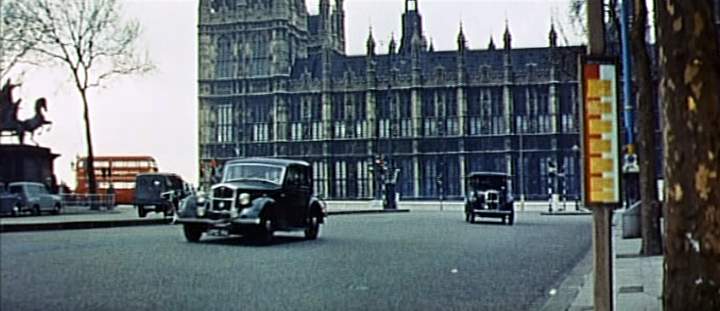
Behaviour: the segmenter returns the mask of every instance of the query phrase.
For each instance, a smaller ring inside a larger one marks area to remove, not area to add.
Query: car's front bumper
[[[181,224],[197,224],[202,225],[209,229],[217,228],[222,229],[233,228],[240,229],[247,226],[256,226],[261,224],[261,218],[240,218],[240,217],[232,219],[219,219],[197,218],[185,218],[181,217],[176,220],[176,223]]]
[[[496,217],[501,218],[512,214],[514,212],[510,210],[485,209],[473,209],[468,212],[470,212],[481,217]]]

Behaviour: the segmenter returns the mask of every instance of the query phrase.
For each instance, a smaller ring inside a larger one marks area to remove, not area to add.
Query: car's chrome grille
[[[228,187],[219,187],[213,190],[213,197],[218,198],[225,199],[229,199],[233,198],[234,194],[234,190]]]

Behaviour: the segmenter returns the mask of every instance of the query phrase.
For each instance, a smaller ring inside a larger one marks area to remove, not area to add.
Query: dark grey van
[[[189,194],[187,190],[186,184],[181,177],[175,174],[167,173],[148,173],[137,175],[136,180],[134,198],[134,204],[137,208],[139,217],[144,218],[150,212],[162,213],[166,216],[173,216],[178,205],[179,201]]]

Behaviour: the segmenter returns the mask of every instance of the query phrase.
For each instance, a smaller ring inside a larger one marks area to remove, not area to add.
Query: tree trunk
[[[97,186],[94,165],[94,155],[91,134],[90,126],[89,109],[87,98],[86,90],[80,88],[81,97],[83,102],[85,127],[85,132],[87,144],[88,152],[87,157],[86,170],[88,185],[88,194],[97,194]]]
[[[657,0],[655,6],[657,15],[660,51],[659,56],[662,71],[661,96],[664,108],[665,175],[667,192],[665,217],[666,227],[664,278],[664,310],[720,310],[720,53],[716,39],[718,30],[712,22],[711,1]]]
[[[654,131],[657,118],[653,110],[652,92],[654,85],[651,77],[650,66],[650,61],[647,51],[646,36],[647,16],[648,12],[644,0],[634,0],[633,21],[631,32],[631,37],[633,66],[637,88],[637,102],[638,110],[637,119],[639,128],[638,135],[638,150],[640,169],[639,173],[641,206],[641,225],[642,245],[641,254],[646,255],[657,255],[662,253],[662,246],[660,227],[660,211],[661,205],[657,199],[656,153],[655,155],[656,140]]]

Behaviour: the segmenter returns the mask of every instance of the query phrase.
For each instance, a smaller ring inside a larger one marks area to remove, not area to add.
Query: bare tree
[[[630,31],[633,66],[635,84],[637,88],[636,99],[638,110],[637,118],[638,136],[638,150],[640,166],[639,179],[640,183],[642,246],[641,253],[645,255],[657,255],[662,253],[660,226],[660,213],[661,205],[658,200],[656,165],[656,146],[655,131],[657,118],[653,110],[654,102],[652,96],[655,85],[652,79],[650,59],[648,53],[648,46],[646,42],[646,33],[648,12],[645,0],[634,0],[633,21]]]
[[[21,19],[13,18],[16,14],[15,10],[19,0],[0,0],[0,12],[2,17],[0,21],[0,81],[4,81],[10,72],[14,68],[25,59],[28,53],[35,43],[29,40],[25,40],[27,33],[31,31],[28,21]]]
[[[572,26],[576,31],[583,35],[587,34],[586,21],[585,22],[586,14],[586,0],[570,0],[568,6],[569,19]],[[608,2],[604,6],[605,11],[610,24],[615,32],[610,34],[616,38],[620,37],[619,30],[620,32],[620,20],[618,15],[620,8],[618,0],[603,0]]]
[[[93,150],[90,126],[88,90],[102,85],[109,79],[121,75],[147,72],[153,68],[147,57],[142,57],[137,53],[135,45],[140,33],[139,24],[135,21],[123,19],[120,13],[121,9],[116,0],[24,0],[14,1],[9,6],[7,19],[12,23],[25,23],[24,34],[19,43],[29,46],[29,56],[40,63],[53,63],[68,70],[76,88],[80,94],[84,110],[85,132],[87,144],[87,167],[89,193],[96,193],[97,188],[93,160]]]
[[[720,310],[720,49],[718,45],[718,30],[712,21],[712,1],[656,0],[655,4],[660,48],[659,57],[662,74],[660,97],[663,103],[665,156],[665,173],[667,197],[665,205],[666,238],[665,242],[666,252],[664,268],[664,310]]]

